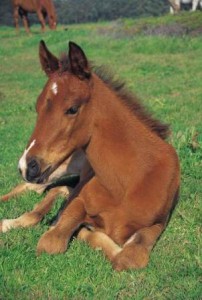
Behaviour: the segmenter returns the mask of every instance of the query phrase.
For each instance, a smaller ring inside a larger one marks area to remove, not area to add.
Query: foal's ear
[[[69,42],[69,60],[71,71],[73,74],[77,76],[81,79],[89,79],[91,74],[90,75],[90,70],[87,59],[84,52],[83,51],[78,45],[72,42]]]
[[[45,42],[42,40],[41,39],[39,46],[39,56],[41,64],[43,70],[48,76],[52,73],[58,70],[59,68],[59,60],[50,52],[46,46]]]

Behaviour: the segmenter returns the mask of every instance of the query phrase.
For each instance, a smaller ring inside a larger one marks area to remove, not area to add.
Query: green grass
[[[129,28],[135,24],[138,28],[147,26],[152,26],[167,25],[175,23],[188,27],[188,29],[199,29],[202,24],[201,14],[200,10],[195,12],[181,12],[181,13],[174,16],[170,14],[164,16],[158,17],[150,17],[138,19],[126,19],[125,22],[126,26],[129,26]]]
[[[43,255],[37,258],[35,252],[38,239],[48,228],[48,224],[61,205],[61,198],[50,214],[46,216],[42,222],[34,228],[14,230],[0,236],[0,299],[6,300],[13,299],[77,299],[124,299],[155,299],[201,299],[202,291],[200,287],[201,263],[201,247],[200,234],[202,186],[202,111],[201,107],[202,91],[202,37],[163,37],[138,35],[134,36],[113,36],[111,29],[113,23],[101,23],[69,26],[66,32],[62,26],[55,32],[39,33],[39,27],[32,27],[33,36],[29,37],[22,31],[18,37],[12,28],[0,27],[0,192],[2,194],[6,193],[21,180],[17,170],[17,164],[34,126],[36,116],[34,104],[46,80],[38,62],[38,42],[43,38],[52,51],[58,54],[66,49],[68,40],[73,40],[84,48],[90,59],[106,65],[127,82],[130,89],[136,93],[153,113],[162,120],[171,124],[173,133],[171,139],[180,157],[182,174],[181,198],[169,225],[154,249],[148,267],[140,271],[127,271],[120,273],[115,272],[101,253],[94,251],[83,243],[74,240],[65,254],[54,256]],[[42,197],[31,192],[9,202],[0,204],[0,219],[16,217],[33,207]],[[181,18],[181,22],[187,23],[187,14],[172,19],[168,16],[151,20],[156,25]],[[150,19],[137,20],[124,20],[123,25],[127,24],[128,28],[151,21]]]

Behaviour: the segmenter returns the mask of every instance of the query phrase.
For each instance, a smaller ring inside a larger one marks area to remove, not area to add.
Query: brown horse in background
[[[27,33],[31,33],[30,32],[28,17],[28,13],[36,13],[41,24],[42,30],[43,31],[45,30],[45,26],[46,22],[45,21],[47,15],[50,29],[56,29],[56,14],[54,5],[52,0],[13,0],[13,4],[14,14],[13,13],[15,26],[17,31],[19,30],[19,14],[21,18],[22,18],[25,29]]]
[[[78,238],[86,241],[93,247],[102,249],[116,270],[145,267],[149,260],[150,253],[157,240],[165,228],[176,202],[180,181],[180,175],[178,157],[173,147],[164,140],[168,134],[168,127],[156,120],[144,110],[135,97],[125,92],[122,84],[115,82],[105,76],[91,67],[82,49],[70,41],[68,55],[59,59],[50,52],[42,40],[39,50],[41,65],[48,77],[48,81],[38,99],[36,107],[38,115],[36,126],[25,151],[19,162],[19,169],[24,179],[33,183],[45,183],[48,177],[66,160],[78,149],[82,148],[93,169],[94,173],[80,188],[62,212],[57,223],[40,238],[37,248],[37,252],[58,253],[64,252],[72,235],[79,229]]]

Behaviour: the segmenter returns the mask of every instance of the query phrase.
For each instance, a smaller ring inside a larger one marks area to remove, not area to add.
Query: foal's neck
[[[151,160],[150,156],[155,149],[153,144],[160,139],[147,128],[134,114],[112,89],[102,82],[103,81],[95,75],[94,80],[94,90],[92,95],[93,115],[93,123],[91,139],[86,151],[89,160],[94,170],[96,175],[107,188],[114,189],[120,193],[126,190],[126,186],[128,183],[129,177],[133,176],[134,181],[138,170],[139,180],[144,172],[144,166],[147,161]]]

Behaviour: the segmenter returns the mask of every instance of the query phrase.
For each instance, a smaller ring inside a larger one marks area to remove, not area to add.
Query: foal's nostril
[[[28,181],[33,181],[40,173],[40,166],[36,159],[33,159],[29,161],[27,165],[27,172],[26,177]]]

